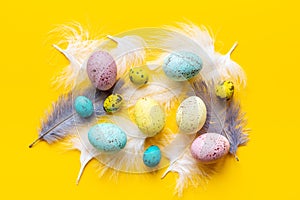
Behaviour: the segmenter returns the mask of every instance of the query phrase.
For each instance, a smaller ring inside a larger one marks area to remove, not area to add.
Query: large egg
[[[203,101],[199,97],[195,96],[191,96],[184,100],[179,106],[176,113],[176,121],[179,128],[181,132],[188,134],[193,134],[195,133],[202,128],[205,123],[206,119],[207,113],[206,107]]]
[[[201,135],[194,140],[191,146],[191,153],[194,158],[202,162],[207,163],[212,163],[218,160],[226,155],[229,151],[230,145],[228,139],[223,136],[219,134],[215,133],[207,133]]]
[[[183,51],[178,51],[180,52],[176,52],[172,53],[165,58],[163,65],[163,69],[166,75],[167,76],[172,79],[176,81],[183,81],[188,80],[192,78],[198,74],[202,68],[203,63],[201,58],[197,55],[191,52]]]
[[[89,130],[88,135],[88,139],[91,144],[97,149],[101,151],[110,152],[118,151],[124,148],[127,142],[127,137],[124,131],[117,126],[113,124],[109,123],[102,123],[94,126]]]
[[[136,123],[138,127],[143,133],[149,137],[151,137],[155,135],[160,132],[163,128],[165,124],[165,115],[164,111],[160,105],[154,100],[150,98],[142,98],[137,101],[137,102],[134,108],[134,115]]]
[[[102,91],[105,91],[110,89],[115,84],[117,75],[117,67],[115,62],[112,56],[108,53],[104,51],[95,51],[89,58],[87,62],[87,73],[90,80],[95,87]]]

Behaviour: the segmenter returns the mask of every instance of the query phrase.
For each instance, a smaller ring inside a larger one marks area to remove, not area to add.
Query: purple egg
[[[207,133],[201,135],[194,140],[190,148],[192,156],[196,159],[204,163],[210,163],[215,162],[226,155],[229,151],[230,145],[228,139],[223,136],[219,134],[215,133]]]
[[[112,56],[108,53],[104,51],[95,51],[89,58],[87,62],[87,73],[90,80],[95,87],[102,91],[105,91],[110,89],[115,84],[117,75],[117,67],[115,62]]]

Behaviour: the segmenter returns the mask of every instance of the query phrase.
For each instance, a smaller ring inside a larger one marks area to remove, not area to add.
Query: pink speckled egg
[[[115,62],[112,56],[108,53],[104,51],[95,51],[89,58],[87,62],[87,73],[90,80],[95,87],[102,91],[105,91],[110,89],[115,84],[117,75],[117,67]]]
[[[228,139],[223,136],[219,134],[215,133],[207,133],[201,135],[194,140],[191,146],[191,153],[194,158],[202,162],[207,163],[212,163],[216,161],[226,155],[229,151],[230,145]]]

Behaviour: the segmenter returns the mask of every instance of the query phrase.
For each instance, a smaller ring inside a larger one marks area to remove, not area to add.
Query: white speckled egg
[[[160,132],[163,128],[165,124],[165,115],[164,111],[160,105],[154,100],[150,98],[142,98],[137,101],[137,102],[134,109],[134,115],[136,123],[138,127],[143,133],[149,137],[151,137],[155,135]]]
[[[218,160],[226,155],[229,151],[230,145],[228,139],[223,136],[219,134],[215,133],[207,133],[201,135],[194,140],[190,148],[192,156],[196,159],[202,162],[207,163],[212,163]]]
[[[179,106],[177,110],[176,117],[176,121],[179,128],[181,132],[188,134],[193,134],[195,133],[202,128],[205,123],[206,119],[207,113],[206,107],[203,101],[199,97],[195,96],[191,96],[191,97],[186,98]]]

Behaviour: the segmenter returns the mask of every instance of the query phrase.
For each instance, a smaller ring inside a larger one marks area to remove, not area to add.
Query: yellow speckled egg
[[[221,83],[216,86],[215,89],[216,96],[220,98],[221,99],[223,99],[230,100],[234,93],[234,85],[232,81],[225,81]]]
[[[103,104],[104,110],[109,113],[111,113],[115,112],[119,110],[123,101],[123,99],[121,95],[117,94],[112,94],[106,98]]]
[[[155,135],[160,132],[163,128],[165,124],[165,114],[163,108],[154,100],[150,98],[142,98],[137,101],[137,102],[134,109],[134,115],[136,123],[138,127],[143,133],[149,137],[151,137]]]
[[[203,126],[205,123],[207,115],[207,110],[205,104],[202,100],[202,99],[197,96],[193,96],[186,98],[179,106],[176,113],[176,121],[179,128],[181,132],[188,134],[193,134],[200,130]]]
[[[130,69],[129,73],[129,77],[132,83],[136,84],[137,85],[142,85],[147,83],[149,78],[149,74],[145,66],[140,66],[142,67],[134,67]]]

